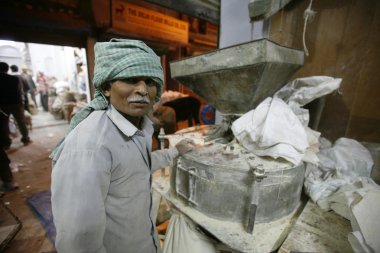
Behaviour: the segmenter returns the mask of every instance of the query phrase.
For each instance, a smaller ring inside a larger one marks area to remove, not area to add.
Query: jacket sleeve
[[[152,153],[151,158],[152,156],[152,171],[154,171],[158,169],[164,168],[167,166],[168,166],[172,167],[174,159],[178,156],[178,152],[176,148],[172,148],[161,150],[157,150],[153,152]]]
[[[91,151],[86,150],[78,152],[69,152],[64,154],[55,162],[52,173],[52,210],[57,234],[55,244],[57,251],[61,253],[84,252],[106,253],[105,249],[103,245],[103,238],[105,231],[106,225],[105,200],[110,182],[110,174],[111,160],[107,152]]]

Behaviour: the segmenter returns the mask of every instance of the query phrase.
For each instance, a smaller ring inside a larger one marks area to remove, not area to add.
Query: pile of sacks
[[[318,165],[308,163],[306,167],[305,180],[305,191],[318,206],[327,211],[332,210],[350,221],[353,232],[348,235],[348,239],[352,247],[355,252],[380,252],[380,242],[377,237],[380,233],[380,222],[378,218],[380,211],[380,186],[375,183],[370,177],[374,163],[370,153],[364,146],[355,140],[344,138],[340,138],[333,145],[323,138],[321,144],[321,149],[317,154],[319,161]]]
[[[248,112],[231,124],[234,136],[245,149],[259,156],[271,157],[275,159],[282,158],[296,165],[306,162],[305,184],[305,190],[313,202],[317,203],[324,210],[333,210],[338,214],[350,220],[353,231],[348,235],[348,239],[355,252],[380,252],[380,241],[377,237],[380,233],[380,221],[377,217],[380,212],[380,187],[369,177],[374,163],[370,153],[365,147],[355,140],[340,137],[333,145],[326,140],[320,137],[320,133],[309,128],[309,111],[301,107],[315,99],[328,94],[338,89],[342,80],[324,76],[317,76],[297,79],[284,86],[273,97],[268,98],[258,105],[255,109]]]

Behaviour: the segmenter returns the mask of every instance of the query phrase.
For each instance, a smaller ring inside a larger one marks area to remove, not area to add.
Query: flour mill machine
[[[246,150],[235,140],[230,128],[232,122],[243,114],[253,109],[262,101],[273,94],[287,82],[294,72],[303,65],[304,55],[302,51],[281,46],[266,39],[262,39],[218,50],[205,54],[170,63],[172,77],[196,93],[221,112],[223,119],[221,124],[210,126],[198,126],[184,129],[170,137],[172,143],[186,137],[194,139],[197,144],[196,150],[186,154],[178,159],[176,166],[172,169],[170,177],[170,187],[163,195],[171,205],[189,218],[202,229],[234,252],[270,252],[278,248],[286,236],[299,207],[305,167],[301,164],[295,166],[288,162],[267,157],[259,157]]]

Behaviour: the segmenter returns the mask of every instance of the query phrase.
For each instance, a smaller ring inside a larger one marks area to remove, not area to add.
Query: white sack
[[[337,192],[334,193],[330,196],[326,198],[318,200],[318,205],[323,209],[328,210],[332,210],[341,216],[351,221],[352,215],[351,208],[363,199],[363,198],[369,191],[376,190],[380,190],[380,186],[377,185],[371,178],[365,177],[361,177],[354,182],[345,184],[340,187]]]
[[[373,160],[368,150],[358,142],[352,139],[339,138],[331,148],[322,149],[317,155],[320,161],[319,166],[307,163],[305,175],[305,190],[312,200],[318,204],[318,200],[326,198],[330,196],[338,190],[341,186],[355,181],[360,177],[370,177],[371,170],[373,166]]]
[[[254,109],[248,112],[232,123],[232,128],[235,137],[240,143],[244,147],[248,150],[259,156],[270,156],[276,158],[281,157],[291,162],[296,165],[300,163],[308,146],[307,136],[303,126],[291,109],[281,99],[275,98],[267,98]]]
[[[380,242],[377,237],[380,233],[380,220],[377,218],[380,211],[380,187],[369,177],[374,163],[369,152],[365,147],[355,140],[344,138],[340,138],[335,142],[334,146],[326,145],[318,154],[320,161],[320,165],[318,166],[311,164],[307,165],[305,176],[305,188],[306,192],[322,209],[329,210],[333,210],[338,214],[345,218],[350,220],[353,232],[348,235],[348,239],[355,253],[368,252],[380,252]]]
[[[365,241],[362,234],[358,231],[356,231],[348,234],[348,240],[352,248],[355,253],[373,253],[368,245],[366,245]]]
[[[361,201],[352,207],[352,214],[351,225],[353,230],[356,235],[361,234],[363,240],[359,240],[360,245],[361,243],[362,248],[366,248],[367,246],[372,250],[369,252],[380,252],[380,242],[379,238],[380,232],[380,221],[379,217],[380,209],[380,189],[372,189],[366,194]]]
[[[287,84],[274,94],[273,96],[281,99],[286,102],[305,128],[308,138],[309,147],[306,151],[303,161],[316,164],[319,161],[315,154],[318,150],[320,133],[311,129],[308,127],[309,119],[309,111],[301,107],[318,98],[331,93],[340,87],[342,79],[325,76],[313,76],[311,77],[299,78],[292,81]]]
[[[182,214],[178,214],[174,213],[171,217],[169,225],[166,234],[163,249],[163,253],[217,253],[217,251],[209,238],[197,231],[195,227],[194,223],[189,220]]]
[[[307,127],[309,120],[309,113],[307,109],[301,108],[303,106],[318,98],[326,95],[331,93],[335,90],[339,88],[341,83],[342,79],[338,78],[334,78],[326,76],[313,76],[311,77],[299,78],[292,81],[287,84],[274,94],[274,97],[278,97],[287,103],[293,111],[298,117],[304,126]]]
[[[370,177],[371,171],[374,164],[372,157],[369,151],[361,144],[357,141],[352,139],[344,138],[339,138],[335,143],[333,147],[329,149],[321,150],[318,156],[323,158],[326,162],[321,161],[322,166],[323,165],[335,167],[339,178],[344,178],[348,180],[355,179],[358,177]]]
[[[328,94],[339,88],[342,79],[338,78],[334,78],[326,76],[313,76],[311,77],[299,78],[294,80],[287,84],[275,93],[274,97],[280,98],[287,103],[292,103],[300,105],[298,106],[303,106],[318,98]]]
[[[232,130],[237,140],[248,150],[259,156],[269,156],[275,158],[281,157],[297,165],[303,160],[310,163],[317,164],[319,159],[315,154],[318,150],[320,133],[312,130],[308,127],[309,117],[309,111],[300,107],[315,99],[330,93],[339,88],[342,79],[337,79],[325,76],[314,76],[294,80],[275,93],[274,98],[268,98],[258,105],[257,108],[246,113],[232,124]]]

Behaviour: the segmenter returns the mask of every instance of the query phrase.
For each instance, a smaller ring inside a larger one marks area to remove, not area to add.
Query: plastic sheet
[[[368,150],[358,142],[352,139],[344,138],[339,138],[331,148],[322,149],[317,155],[320,161],[319,166],[307,163],[305,177],[305,188],[306,192],[314,202],[329,197],[334,193],[342,186],[348,183],[352,183],[361,177],[370,177],[371,170],[373,166],[373,160]]]

